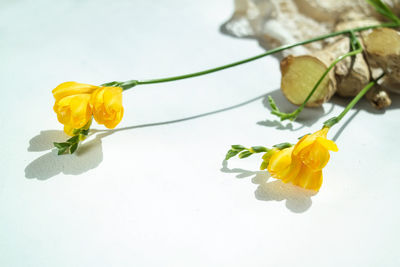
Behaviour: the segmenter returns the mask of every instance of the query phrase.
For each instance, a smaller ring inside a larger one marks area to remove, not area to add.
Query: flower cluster
[[[114,128],[121,120],[123,115],[122,96],[122,88],[118,87],[104,87],[74,82],[65,82],[56,87],[52,92],[55,99],[55,103],[53,108],[57,115],[58,121],[64,125],[64,131],[69,135],[73,135],[74,130],[82,128],[89,123],[93,116],[98,123],[104,125],[108,128]]]
[[[71,136],[75,136],[79,135],[79,138],[71,138],[70,144],[66,143],[55,143],[56,147],[64,152],[66,147],[75,146],[72,152],[77,148],[77,143],[87,135],[93,117],[99,124],[102,124],[111,129],[116,127],[122,119],[124,110],[122,104],[122,93],[123,89],[121,87],[97,86],[73,82],[64,82],[56,87],[52,92],[55,99],[55,103],[53,108],[57,115],[58,121],[64,125],[64,132]]]
[[[337,152],[339,150],[333,141],[326,138],[329,128],[325,127],[324,128],[312,134],[307,135],[301,138],[298,143],[294,146],[280,150],[275,150],[271,153],[267,152],[262,160],[268,161],[267,168],[272,177],[279,179],[286,183],[290,183],[308,189],[318,191],[322,184],[322,170],[328,162],[330,157],[329,151]]]
[[[313,190],[318,191],[322,184],[322,170],[328,162],[330,157],[329,151],[338,151],[336,144],[331,140],[326,139],[330,127],[325,127],[320,130],[312,134],[308,134],[302,137],[295,145],[288,143],[277,144],[270,149],[265,147],[259,146],[249,148],[239,145],[233,145],[231,150],[227,152],[226,160],[238,154],[238,158],[244,158],[256,153],[266,152],[263,156],[263,161],[260,167],[261,171],[267,169],[271,176],[281,180],[285,183],[290,183],[294,185]]]

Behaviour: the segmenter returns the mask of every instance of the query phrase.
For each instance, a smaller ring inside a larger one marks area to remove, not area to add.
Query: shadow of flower
[[[311,207],[312,203],[311,197],[317,193],[315,191],[303,189],[303,188],[289,184],[285,184],[280,180],[276,180],[268,182],[270,177],[266,171],[261,174],[257,174],[252,180],[252,182],[259,185],[255,192],[256,199],[266,201],[272,201],[270,200],[281,201],[286,200],[285,204],[288,209],[295,213],[302,213],[306,211]]]
[[[41,156],[30,163],[25,169],[25,178],[35,178],[39,180],[46,180],[60,173],[76,175],[81,174],[89,170],[97,167],[103,160],[102,144],[101,139],[117,132],[141,128],[152,127],[183,122],[209,116],[241,107],[264,98],[267,95],[265,94],[259,96],[237,104],[208,112],[178,119],[130,126],[111,130],[101,130],[91,129],[89,133],[90,137],[79,145],[78,149],[73,155],[62,155],[58,156],[54,148],[53,142],[63,142],[69,138],[63,131],[57,130],[51,130],[41,131],[40,134],[32,138],[29,142],[29,146],[27,150],[30,152],[36,152],[52,150],[46,154]]]
[[[30,140],[30,146],[28,147],[28,151],[44,151],[52,149],[52,150],[36,159],[26,166],[25,171],[25,177],[31,179],[46,180],[60,173],[76,175],[81,174],[97,167],[102,162],[103,158],[101,140],[102,136],[99,134],[94,139],[84,142],[74,154],[58,155],[56,149],[53,149],[53,141],[61,140],[65,140],[65,134],[61,131],[50,130],[46,131],[41,131],[41,133]]]
[[[28,150],[30,152],[36,152],[49,150],[53,148],[54,148],[54,146],[53,142],[58,142],[58,141],[62,142],[70,137],[63,132],[64,131],[56,130],[44,130],[46,131],[41,131],[40,134],[34,137],[29,141],[29,145]]]
[[[286,184],[279,180],[269,181],[271,177],[266,171],[251,171],[237,168],[231,169],[228,168],[227,160],[223,160],[221,171],[225,173],[230,173],[237,174],[235,178],[241,178],[252,177],[251,182],[258,185],[258,186],[254,193],[256,199],[264,201],[285,201],[286,208],[295,213],[302,213],[306,211],[311,207],[312,203],[311,197],[317,193],[311,190],[307,190],[300,187],[289,184]]]

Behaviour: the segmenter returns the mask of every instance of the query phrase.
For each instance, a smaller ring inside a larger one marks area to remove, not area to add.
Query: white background
[[[156,1],[57,1],[1,0],[0,5],[0,23],[1,143],[0,156],[2,171],[0,182],[0,267],[57,266],[372,266],[399,266],[400,211],[399,136],[400,96],[393,97],[393,106],[384,112],[376,112],[364,100],[328,135],[337,142],[340,152],[331,154],[331,159],[324,171],[324,183],[319,193],[314,195],[269,177],[267,173],[258,171],[260,155],[241,160],[232,158],[227,165],[222,161],[231,144],[270,146],[282,142],[295,142],[299,136],[319,129],[322,122],[341,111],[348,100],[336,98],[319,109],[307,110],[297,122],[280,124],[270,113],[264,97],[271,93],[286,111],[293,109],[279,92],[280,76],[278,60],[272,57],[206,76],[171,83],[139,86],[124,93],[125,116],[118,128],[131,127],[125,130],[110,132],[97,132],[73,155],[57,156],[51,142],[66,139],[52,109],[53,101],[51,90],[64,80],[98,84],[114,80],[147,79],[192,72],[242,59],[265,51],[254,40],[233,38],[220,33],[219,28],[233,13],[233,0],[186,1],[182,0]],[[103,130],[102,126],[94,124],[93,129]]]

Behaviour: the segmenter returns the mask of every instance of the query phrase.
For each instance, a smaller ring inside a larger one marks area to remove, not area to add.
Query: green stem
[[[384,76],[384,73],[383,73],[376,79],[367,84],[353,99],[339,115],[330,119],[325,122],[324,123],[324,127],[331,127],[336,124],[339,123],[342,118],[346,115],[349,110],[353,108],[358,101]]]
[[[306,98],[303,102],[297,109],[290,113],[285,113],[280,111],[272,99],[270,101],[272,109],[271,113],[280,117],[282,121],[288,119],[295,120],[298,115],[304,108],[321,83],[336,64],[348,57],[353,56],[364,51],[353,31],[350,31],[350,36],[351,48],[354,50],[347,53],[336,58],[324,72],[312,89]]]
[[[331,65],[327,68],[323,74],[317,82],[305,100],[299,107],[297,110],[297,113],[300,113],[314,93],[327,75],[336,64],[342,60],[350,56],[353,56],[357,54],[362,52],[363,49],[361,48],[357,49],[359,50],[355,50],[338,57],[338,58],[333,61]]]
[[[324,79],[331,70],[337,63],[346,58],[350,56],[353,56],[357,54],[362,52],[363,48],[360,48],[360,49],[352,51],[348,53],[338,57],[335,61],[333,61],[331,65],[327,68],[323,74],[314,86],[304,101],[296,110],[291,113],[287,113],[281,112],[274,110],[271,113],[280,117],[281,117],[281,120],[289,119],[294,120],[297,116],[303,109]]]
[[[371,29],[383,27],[399,27],[400,25],[399,23],[384,23],[382,24],[374,25],[370,26],[360,27],[348,30],[344,30],[332,33],[327,34],[303,41],[293,44],[285,45],[268,51],[259,55],[235,62],[214,68],[209,69],[198,72],[191,73],[183,75],[140,81],[141,80],[132,80],[124,82],[112,82],[103,84],[103,86],[121,86],[125,90],[129,89],[137,85],[150,84],[160,83],[174,81],[189,78],[195,77],[215,72],[236,66],[256,60],[287,49],[321,40],[332,37],[353,32],[357,32],[366,30]]]

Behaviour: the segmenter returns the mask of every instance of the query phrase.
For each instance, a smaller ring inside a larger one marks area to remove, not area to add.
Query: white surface
[[[51,90],[59,83],[71,80],[96,84],[112,80],[142,79],[167,76],[196,71],[251,56],[263,51],[255,41],[230,38],[218,32],[219,26],[231,16],[233,1],[170,1],[2,1],[0,5],[1,151],[2,174],[0,180],[0,267],[37,266],[378,266],[399,266],[399,195],[400,177],[398,169],[400,98],[395,96],[393,107],[383,113],[374,112],[365,101],[329,134],[335,138],[341,151],[332,154],[330,162],[324,172],[324,182],[320,192],[313,197],[269,177],[266,173],[257,172],[261,157],[254,156],[245,160],[233,159],[223,168],[222,160],[230,144],[269,145],[289,141],[320,128],[321,122],[341,111],[346,100],[337,99],[318,110],[307,111],[298,122],[281,127],[269,113],[260,96],[272,92],[281,106],[290,107],[278,91],[280,74],[277,59],[269,58],[207,76],[171,83],[138,87],[124,94],[125,116],[119,128],[133,126],[131,129],[96,138],[82,146],[76,155],[57,157],[51,149],[51,142],[65,140],[52,109],[53,101]],[[353,113],[351,124],[341,128]],[[234,107],[257,97],[254,101]],[[188,120],[169,123],[184,118]]]

